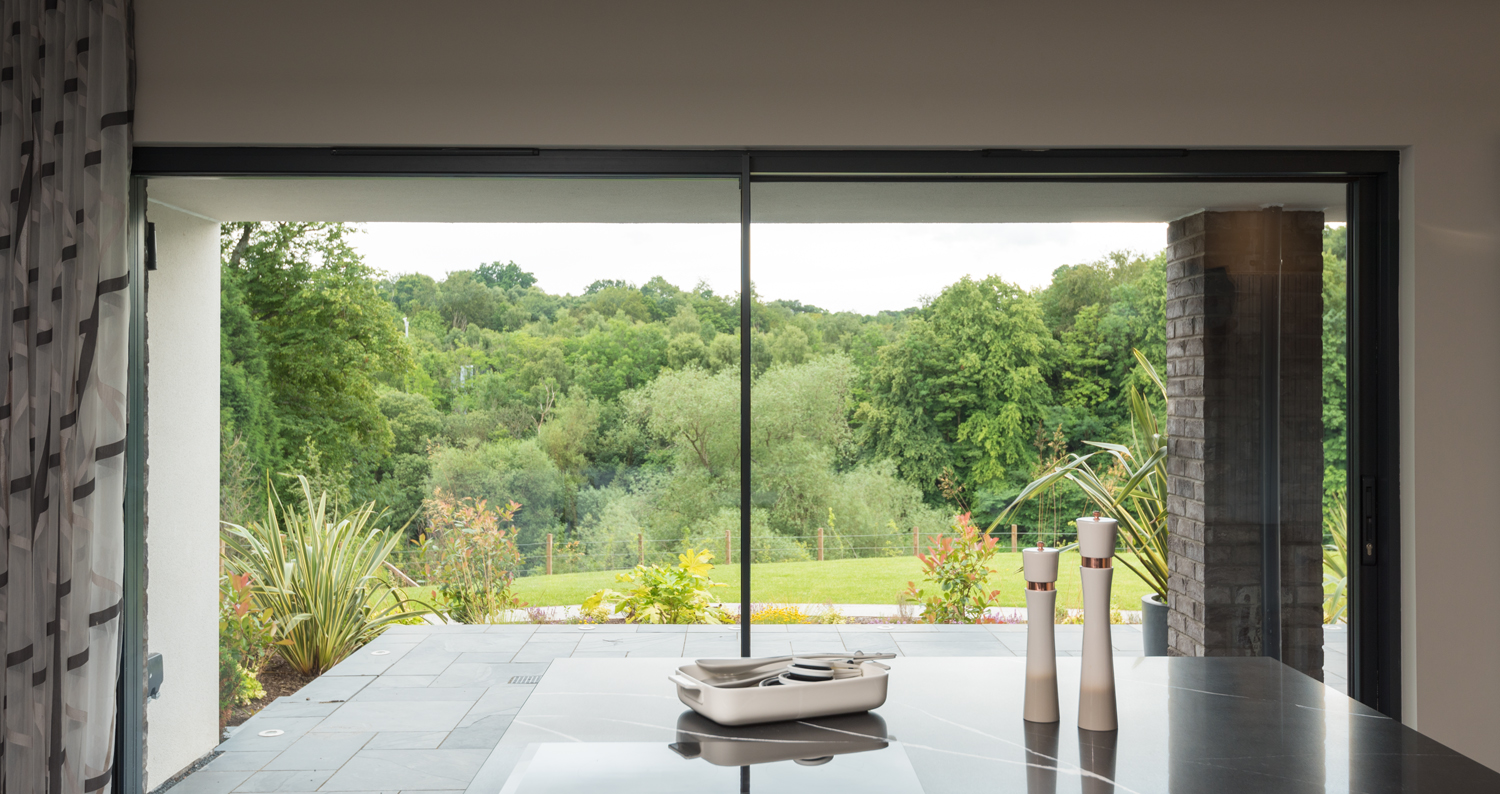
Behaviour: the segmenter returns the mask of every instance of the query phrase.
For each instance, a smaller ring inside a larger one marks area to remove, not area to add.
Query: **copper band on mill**
[[[1055,590],[1055,583],[1051,582],[1033,582],[1027,581],[1027,590],[1036,591],[1051,591]]]
[[[1082,563],[1082,567],[1087,568],[1112,568],[1111,558],[1101,558],[1081,557]]]

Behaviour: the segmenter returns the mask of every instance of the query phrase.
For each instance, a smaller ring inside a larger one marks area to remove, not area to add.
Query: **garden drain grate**
[[[523,676],[514,676],[509,679],[509,684],[536,685],[541,679],[541,675],[525,675]]]

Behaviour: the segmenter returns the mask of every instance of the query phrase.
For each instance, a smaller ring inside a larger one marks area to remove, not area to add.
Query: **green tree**
[[[585,470],[590,461],[590,454],[595,446],[599,420],[598,406],[582,391],[576,389],[560,401],[547,420],[538,430],[537,441],[563,476],[566,490],[565,519],[570,527],[577,525],[577,491],[585,483]]]
[[[413,314],[425,309],[430,310],[437,306],[438,287],[436,282],[432,277],[421,274],[406,274],[393,279],[386,280],[381,283],[381,292],[390,300],[397,310],[405,314]]]
[[[687,297],[706,329],[710,329],[719,334],[734,333],[739,327],[739,313],[738,296],[718,296],[704,282],[700,282]]]
[[[1049,439],[1060,431],[1067,451],[1080,452],[1083,439],[1122,437],[1129,429],[1128,387],[1148,388],[1129,351],[1139,349],[1160,370],[1165,363],[1165,252],[1151,256],[1117,250],[1096,261],[1057,268],[1049,285],[1036,293],[1046,323],[1061,346],[1050,383],[1056,395],[1056,404],[1047,408],[1039,433]],[[986,505],[995,500],[980,498]]]
[[[1070,327],[1061,332],[1060,360],[1067,365],[1059,368],[1060,390],[1058,398],[1060,404],[1081,409],[1092,410],[1106,404],[1110,397],[1108,348],[1100,329],[1101,309],[1100,304],[1091,304],[1078,310]]]
[[[947,288],[907,326],[906,335],[880,350],[879,359],[869,376],[871,399],[857,410],[867,441],[867,454],[893,460],[902,476],[936,499],[938,478],[950,466],[970,492],[1001,483],[1008,476],[1025,476],[1034,454],[1030,446],[1034,431],[1053,395],[1047,383],[1058,347],[1042,320],[1041,308],[1032,296],[995,276],[978,281],[966,277]]]
[[[1325,510],[1332,508],[1336,495],[1347,490],[1347,428],[1348,424],[1347,401],[1348,386],[1347,377],[1347,226],[1323,228],[1323,292],[1322,365],[1324,477]]]
[[[337,471],[352,467],[359,499],[373,483],[374,470],[392,446],[391,431],[377,404],[377,385],[384,377],[403,376],[412,363],[394,307],[381,296],[375,275],[349,243],[354,227],[331,223],[242,223],[223,225],[224,280],[237,292],[266,350],[267,378],[276,417],[278,466],[297,461],[310,440],[317,447],[325,470]]]
[[[807,360],[810,353],[810,347],[808,335],[800,328],[794,325],[785,327],[777,334],[771,345],[771,353],[774,363],[800,364]]]
[[[469,449],[452,447],[440,448],[432,458],[431,486],[457,498],[483,499],[494,505],[513,500],[524,505],[514,518],[521,551],[535,560],[546,533],[558,531],[565,496],[563,476],[534,439],[496,441]]]
[[[739,433],[740,419],[739,375],[737,370],[725,369],[714,375],[695,367],[679,371],[667,371],[639,389],[623,394],[622,398],[633,417],[651,436],[665,443],[679,466],[686,470],[699,470],[713,477],[739,471],[740,443]]]
[[[376,473],[381,504],[389,508],[388,522],[398,527],[421,513],[424,499],[431,495],[428,489],[430,471],[429,448],[441,438],[443,430],[443,417],[424,395],[390,391],[379,395],[378,406],[390,426],[393,441],[389,455],[379,463]]]
[[[494,316],[497,304],[496,298],[489,287],[471,271],[454,271],[438,287],[436,307],[445,320],[454,328],[464,331],[471,322],[484,324]]]
[[[487,286],[507,290],[515,288],[527,288],[532,286],[537,282],[537,278],[531,273],[523,270],[513,261],[502,264],[497,261],[483,264],[474,271],[477,278]]]
[[[822,527],[830,555],[877,554],[909,547],[911,527],[942,532],[951,517],[947,497],[983,513],[1002,507],[1028,477],[1041,449],[1071,448],[1084,438],[1112,438],[1124,427],[1123,390],[1133,371],[1129,350],[1138,347],[1156,362],[1164,356],[1165,259],[1122,253],[1057,270],[1052,286],[1028,294],[996,278],[960,281],[924,306],[870,315],[831,314],[796,301],[753,301],[749,364],[753,372],[752,521],[758,529],[758,559],[802,559],[807,539]],[[629,561],[638,534],[656,540],[660,554],[677,543],[716,542],[739,525],[739,309],[737,296],[718,296],[702,284],[687,292],[657,276],[639,288],[620,280],[597,280],[582,296],[550,295],[502,265],[432,280],[407,276],[380,284],[392,305],[412,310],[411,353],[418,366],[399,379],[378,374],[377,381],[403,390],[383,393],[379,408],[392,433],[388,453],[371,458],[381,504],[408,505],[437,486],[459,498],[513,499],[526,505],[517,519],[528,544],[565,528],[586,544],[607,544],[598,560]],[[336,479],[343,471],[330,453],[325,470]],[[525,548],[536,565],[539,546]]]
[[[1117,281],[1110,293],[1110,301],[1099,322],[1100,335],[1105,345],[1100,351],[1100,357],[1109,361],[1108,372],[1112,393],[1110,416],[1118,434],[1123,434],[1129,423],[1129,390],[1132,386],[1144,392],[1154,387],[1141,368],[1135,365],[1131,350],[1139,350],[1157,371],[1165,371],[1166,291],[1166,256],[1164,251],[1150,257],[1135,255],[1125,259],[1116,267]],[[1110,255],[1119,259],[1121,254]]]
[[[633,285],[626,281],[618,279],[600,279],[592,282],[585,288],[584,295],[594,295],[604,290],[611,289],[630,290],[634,289]]]
[[[824,520],[835,488],[836,465],[851,457],[853,436],[847,421],[850,409],[851,386],[857,375],[851,361],[841,354],[831,354],[800,365],[776,365],[755,380],[752,389],[751,455],[753,488],[757,496],[756,507],[770,508],[769,525],[777,531],[798,536],[815,529],[819,521]]]
[[[244,295],[237,278],[221,278],[220,377],[221,432],[228,439],[238,439],[241,446],[238,451],[252,466],[247,475],[257,478],[279,459],[278,418],[274,407],[266,350],[258,328],[245,304]]]
[[[679,311],[679,307],[688,305],[681,290],[668,282],[662,276],[655,276],[639,289],[641,295],[648,308],[651,322],[661,322],[670,319]]]
[[[1060,332],[1071,328],[1078,313],[1086,306],[1108,305],[1110,298],[1110,293],[1118,281],[1116,270],[1122,252],[1118,252],[1110,257],[1088,263],[1060,266],[1053,271],[1050,284],[1039,293],[1039,299],[1047,326]]]
[[[609,320],[604,326],[576,340],[568,346],[568,355],[573,381],[601,400],[612,401],[621,393],[648,383],[662,371],[667,360],[667,340],[662,324],[633,323],[619,318]]]
[[[619,319],[636,322],[645,323],[653,321],[652,307],[641,292],[627,284],[611,283],[600,287],[606,282],[595,282],[586,293],[589,297],[585,305],[586,309],[593,312],[606,319]]]

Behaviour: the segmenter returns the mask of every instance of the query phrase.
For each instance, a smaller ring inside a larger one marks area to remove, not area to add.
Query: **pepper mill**
[[[1115,731],[1118,726],[1115,683],[1111,642],[1110,609],[1113,570],[1112,561],[1115,551],[1118,527],[1117,522],[1096,512],[1091,518],[1080,518],[1076,520],[1081,558],[1080,574],[1084,604],[1084,632],[1081,671],[1078,727],[1092,731]]]
[[[1025,548],[1022,553],[1024,577],[1027,583],[1026,596],[1028,622],[1026,684],[1023,717],[1026,721],[1038,723],[1056,723],[1060,720],[1057,689],[1057,668],[1054,629],[1059,550],[1045,547],[1039,540],[1036,548]]]

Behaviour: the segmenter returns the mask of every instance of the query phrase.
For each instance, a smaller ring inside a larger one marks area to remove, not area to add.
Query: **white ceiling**
[[[736,180],[446,177],[348,178],[171,178],[152,178],[147,189],[150,201],[219,221],[445,222],[738,223],[739,193]],[[756,182],[753,188],[754,221],[766,223],[960,223],[1165,222],[1202,210],[1244,210],[1277,205],[1289,210],[1324,210],[1330,222],[1345,221],[1343,184],[1289,183],[1218,183],[830,182],[808,183]]]

